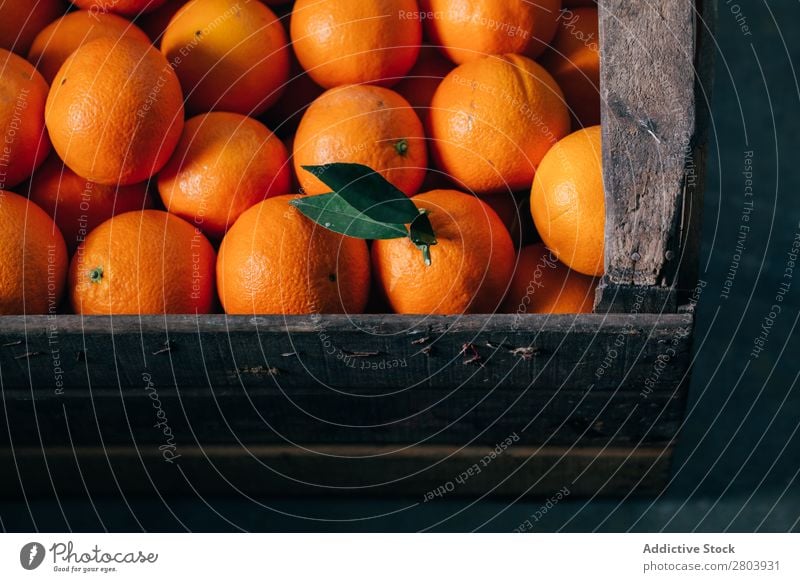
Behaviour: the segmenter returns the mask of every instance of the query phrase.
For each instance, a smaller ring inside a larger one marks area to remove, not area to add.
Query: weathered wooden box
[[[566,486],[573,496],[653,494],[666,485],[673,446],[681,425],[690,369],[693,320],[691,305],[699,290],[696,273],[710,66],[710,31],[715,5],[709,0],[600,0],[601,26],[604,173],[607,200],[606,275],[598,291],[595,315],[491,315],[436,317],[382,315],[295,317],[161,316],[131,317],[30,316],[0,318],[0,462],[2,495],[103,494],[309,494],[410,495],[421,501],[441,495],[549,495]]]

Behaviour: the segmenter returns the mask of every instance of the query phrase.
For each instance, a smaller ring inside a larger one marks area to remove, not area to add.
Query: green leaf
[[[353,207],[375,221],[393,224],[407,224],[413,222],[418,214],[417,208],[405,194],[389,182],[380,174],[367,166],[351,163],[334,163],[321,166],[301,166],[307,171],[313,174]]]
[[[290,204],[297,208],[304,215],[326,229],[351,237],[371,240],[400,238],[408,236],[408,232],[404,225],[383,223],[372,219],[352,206],[335,192],[321,195],[301,197],[291,200]]]
[[[422,251],[424,261],[427,266],[431,266],[430,246],[436,245],[437,241],[431,224],[426,211],[421,210],[419,214],[411,224],[409,231],[409,237],[414,244]]]

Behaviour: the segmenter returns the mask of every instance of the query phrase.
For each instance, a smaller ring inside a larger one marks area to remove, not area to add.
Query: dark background
[[[696,354],[686,424],[682,430],[669,489],[656,500],[564,500],[535,525],[534,531],[800,531],[800,434],[800,395],[797,384],[800,367],[800,342],[795,331],[800,313],[800,264],[759,358],[749,356],[782,280],[792,240],[800,231],[800,89],[794,63],[800,63],[800,4],[796,0],[760,1],[737,0],[751,33],[745,35],[726,0],[720,0],[713,110],[700,277],[707,283],[698,307],[695,344]],[[294,500],[266,499],[256,503],[246,500],[196,498],[161,500],[59,500],[0,504],[0,529],[12,531],[141,531],[236,531],[418,531],[511,531],[540,507],[541,500],[514,504],[504,500],[482,501],[452,499],[420,505],[417,500]],[[719,295],[733,262],[744,205],[744,159],[752,150],[754,206],[744,247],[728,300]]]

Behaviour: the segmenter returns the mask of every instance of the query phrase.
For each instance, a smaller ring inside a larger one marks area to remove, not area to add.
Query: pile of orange
[[[0,314],[80,313],[85,314],[224,313],[252,314],[359,313],[378,305],[397,314],[575,313],[592,311],[596,278],[603,274],[605,210],[602,180],[597,9],[593,2],[550,0],[293,0],[39,0],[0,4]],[[407,196],[428,217],[436,237],[428,264],[410,238],[367,241],[337,234],[303,215],[291,201],[331,191],[320,172],[337,163],[365,164]]]

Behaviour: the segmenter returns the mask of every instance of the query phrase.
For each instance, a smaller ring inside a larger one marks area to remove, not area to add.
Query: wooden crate
[[[595,315],[485,315],[423,317],[386,315],[284,317],[201,316],[87,317],[67,315],[0,318],[0,436],[1,494],[9,495],[89,493],[192,494],[307,494],[412,495],[420,501],[443,494],[549,495],[565,487],[574,495],[654,494],[666,485],[673,446],[681,425],[690,366],[693,317],[689,307],[695,287],[710,65],[709,36],[716,8],[712,1],[601,0],[603,155],[607,205],[606,274],[598,291]]]

